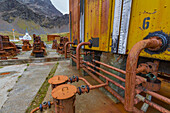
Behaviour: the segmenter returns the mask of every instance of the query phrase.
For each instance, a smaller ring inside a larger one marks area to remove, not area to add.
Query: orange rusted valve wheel
[[[67,83],[68,79],[68,77],[64,75],[58,75],[60,76],[55,76],[48,80],[49,83],[52,84],[52,89],[59,85]]]
[[[77,89],[74,85],[67,84],[63,84],[63,85],[58,86],[52,90],[52,96],[54,100],[55,104],[53,105],[57,105],[58,102],[60,106],[60,107],[55,106],[56,109],[54,110],[58,110],[54,112],[56,112],[59,113],[57,112],[61,113],[59,112],[64,113],[75,113],[75,101]]]

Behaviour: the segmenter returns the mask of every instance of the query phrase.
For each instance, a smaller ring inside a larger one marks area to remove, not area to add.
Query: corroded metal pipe
[[[67,58],[67,48],[69,44],[74,44],[74,42],[67,42],[64,46],[65,54],[65,58]]]
[[[122,70],[112,66],[106,64],[96,60],[93,60],[93,62],[97,63],[106,67],[114,70],[123,74],[126,74],[126,71]]]
[[[29,113],[33,113],[41,109],[38,107],[34,109]],[[48,104],[46,105],[42,105],[43,108],[45,108],[49,107]],[[52,105],[55,103],[51,102],[49,103]]]
[[[85,67],[89,70],[97,74],[110,82],[124,90],[125,90],[125,87],[124,87],[118,83],[109,78],[98,72],[94,70],[88,66],[83,66]]]
[[[126,66],[126,80],[125,89],[126,87],[125,94],[125,106],[124,106],[126,110],[131,112],[133,111],[134,103],[135,91],[135,87],[136,83],[135,82],[136,76],[136,72],[137,64],[140,52],[144,49],[147,48],[156,48],[160,46],[162,46],[162,42],[159,40],[155,38],[151,38],[153,39],[149,39],[143,40],[135,44],[131,50],[128,56]]]
[[[161,95],[151,91],[147,90],[144,91],[144,92],[162,101],[170,105],[170,99]]]
[[[125,82],[125,79],[118,76],[114,74],[103,69],[96,66],[89,62],[85,61],[83,61],[83,63],[87,63],[86,64],[95,68],[99,70],[104,72],[105,73],[114,77],[124,82]]]
[[[155,103],[148,100],[144,97],[143,96],[138,94],[139,95],[136,95],[137,98],[146,103],[152,107],[160,111],[161,112],[165,113],[169,113],[170,111],[169,111],[166,109],[156,104]]]
[[[77,63],[77,68],[79,71],[80,67],[80,52],[81,46],[86,45],[87,45],[91,46],[91,42],[83,42],[79,44],[78,45],[76,49],[76,53]]]
[[[109,65],[96,60],[93,60],[93,62],[97,63],[106,67],[114,70],[123,74],[126,74],[126,71],[120,69],[115,67],[113,67]],[[139,84],[146,81],[145,78],[138,76],[136,76],[136,79],[137,83],[135,84]]]
[[[124,103],[124,101],[123,97],[121,97],[118,93],[108,86],[103,87],[108,91],[114,96],[122,103]],[[82,69],[86,72],[94,79],[101,84],[104,84],[104,82],[97,77],[92,73],[89,71],[88,72],[88,68],[87,70],[84,66]]]

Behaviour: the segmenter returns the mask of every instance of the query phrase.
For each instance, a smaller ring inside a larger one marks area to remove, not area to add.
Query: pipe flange
[[[51,108],[51,103],[52,102],[48,101],[48,107]]]
[[[39,108],[41,112],[43,111],[43,107],[41,103],[39,107]]]
[[[81,85],[81,88],[85,89],[87,87],[85,85]]]
[[[82,91],[80,87],[78,87],[79,91],[79,93],[77,94],[81,95]]]
[[[43,102],[43,105],[47,105],[47,102]]]
[[[70,78],[70,83],[72,83],[72,78],[70,76],[69,80]]]
[[[159,54],[165,51],[166,51],[166,50],[168,46],[169,36],[163,32],[161,31],[155,31],[157,32],[149,33],[149,35],[147,35],[144,39],[144,40],[147,39],[154,37],[160,38],[162,42],[162,46],[159,48],[154,49],[150,48],[148,48],[144,49],[144,51],[150,54]]]
[[[91,88],[87,85],[86,84],[87,89],[87,93],[89,93],[90,89]]]
[[[77,81],[78,82],[79,81],[79,77],[77,76],[76,75]]]

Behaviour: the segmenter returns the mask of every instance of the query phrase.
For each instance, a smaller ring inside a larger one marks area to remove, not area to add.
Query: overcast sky
[[[68,14],[69,12],[69,0],[51,0],[51,1],[56,8],[61,12],[64,14]]]

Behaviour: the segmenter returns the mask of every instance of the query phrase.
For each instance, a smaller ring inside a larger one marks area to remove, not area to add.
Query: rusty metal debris
[[[0,56],[2,60],[6,60],[8,58],[6,57],[16,56],[20,51],[21,50],[17,49],[16,45],[14,43],[10,42],[9,37],[10,36],[4,36],[0,35]]]
[[[22,52],[23,51],[30,51],[32,48],[31,43],[30,45],[29,40],[23,40]]]
[[[60,40],[60,42],[57,47],[57,52],[61,54],[64,54],[64,45],[70,40],[66,37],[61,37]]]
[[[46,50],[45,51],[46,46],[45,46],[43,41],[41,41],[41,37],[37,36],[34,34],[33,37],[34,38],[33,49],[31,55],[31,56],[40,57],[45,57],[43,56],[47,55]]]
[[[52,49],[57,49],[58,44],[57,41],[58,40],[53,40]]]

